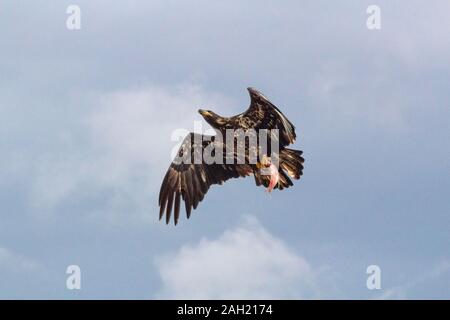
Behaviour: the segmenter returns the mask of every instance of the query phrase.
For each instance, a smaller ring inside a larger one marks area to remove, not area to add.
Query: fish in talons
[[[257,166],[261,173],[261,175],[269,175],[270,177],[269,184],[266,190],[266,192],[271,193],[271,191],[277,186],[280,177],[278,168],[273,164],[270,158],[265,155],[264,154],[261,160],[257,165]]]

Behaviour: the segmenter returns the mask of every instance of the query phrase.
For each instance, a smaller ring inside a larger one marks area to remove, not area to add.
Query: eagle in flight
[[[253,174],[257,186],[265,186],[269,192],[276,188],[282,190],[293,185],[291,178],[299,180],[302,174],[304,159],[302,155],[302,151],[285,148],[290,144],[294,143],[296,138],[295,127],[272,102],[254,88],[248,88],[251,102],[249,108],[243,113],[230,117],[222,117],[210,111],[200,109],[199,112],[207,122],[216,131],[216,135],[210,136],[194,133],[188,134],[179,148],[176,158],[171,164],[163,180],[159,194],[160,220],[166,213],[166,223],[169,224],[173,208],[175,226],[179,221],[181,198],[184,202],[187,218],[189,219],[192,209],[196,209],[199,203],[204,197],[211,185],[220,184],[232,178],[245,177]],[[251,136],[251,132],[257,132],[262,129],[276,131],[277,135],[269,135],[270,147],[276,139],[278,150],[276,161],[272,161],[271,148],[266,148],[266,153],[262,154],[260,146],[252,147],[244,137],[243,147],[245,152],[244,161],[231,161],[227,161],[230,157],[234,160],[238,158],[235,146],[243,142],[234,134],[233,147],[230,154],[224,139],[218,139],[218,135],[226,137],[228,129]],[[196,161],[183,161],[188,158],[191,160],[207,150],[213,150],[215,156],[223,157],[223,161],[207,161],[203,159]],[[257,155],[257,160],[253,162],[248,161],[253,150]]]

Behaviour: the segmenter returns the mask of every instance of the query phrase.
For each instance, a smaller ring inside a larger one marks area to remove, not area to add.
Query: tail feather
[[[280,155],[280,168],[286,171],[288,175],[294,179],[300,179],[303,173],[303,167],[304,159],[302,156],[303,151],[291,149],[286,148],[281,150]]]
[[[302,176],[303,172],[303,167],[304,159],[302,156],[303,151],[285,148],[280,151],[279,166],[279,179],[278,184],[274,187],[282,190],[288,188],[294,184],[290,178],[298,180]],[[268,187],[270,180],[270,176],[266,175],[261,175],[259,170],[254,173],[255,181],[257,186],[263,185],[264,187]]]
[[[279,173],[280,173],[279,177],[279,181],[277,187],[281,190],[283,190],[285,188],[287,188],[293,185],[293,183],[289,177],[283,170],[279,169]]]

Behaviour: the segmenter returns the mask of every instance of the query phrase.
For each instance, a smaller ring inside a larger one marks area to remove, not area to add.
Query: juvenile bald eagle
[[[295,127],[283,114],[278,108],[256,89],[248,88],[251,100],[249,108],[243,113],[230,117],[222,117],[209,110],[198,110],[204,119],[215,129],[216,133],[225,137],[227,129],[246,132],[264,129],[277,129],[278,133],[277,140],[279,147],[278,167],[272,164],[269,156],[270,150],[264,155],[259,155],[257,163],[241,162],[234,162],[229,164],[225,161],[212,163],[203,160],[199,162],[179,161],[187,156],[191,159],[208,149],[225,150],[225,141],[214,136],[208,136],[195,133],[190,133],[183,141],[178,152],[178,161],[173,160],[163,180],[159,195],[160,219],[166,214],[166,223],[170,222],[172,208],[174,212],[174,220],[175,226],[179,219],[181,198],[184,202],[187,218],[190,217],[192,208],[196,209],[200,201],[202,201],[210,186],[214,184],[220,184],[232,178],[244,177],[253,174],[257,186],[263,185],[268,188],[269,193],[274,188],[281,190],[293,185],[291,178],[299,180],[302,174],[304,160],[301,151],[285,148],[290,144],[294,143],[296,138]],[[250,150],[249,144],[245,143],[247,161]],[[269,169],[269,174],[262,174],[262,168]],[[236,158],[236,153],[234,149],[231,157]],[[222,157],[231,156],[226,151]]]

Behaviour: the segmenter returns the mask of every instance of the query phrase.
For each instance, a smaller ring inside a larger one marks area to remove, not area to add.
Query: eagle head
[[[212,111],[208,110],[199,109],[198,111],[202,116],[208,124],[209,124],[214,128],[220,129],[226,122],[226,119],[218,115]]]

